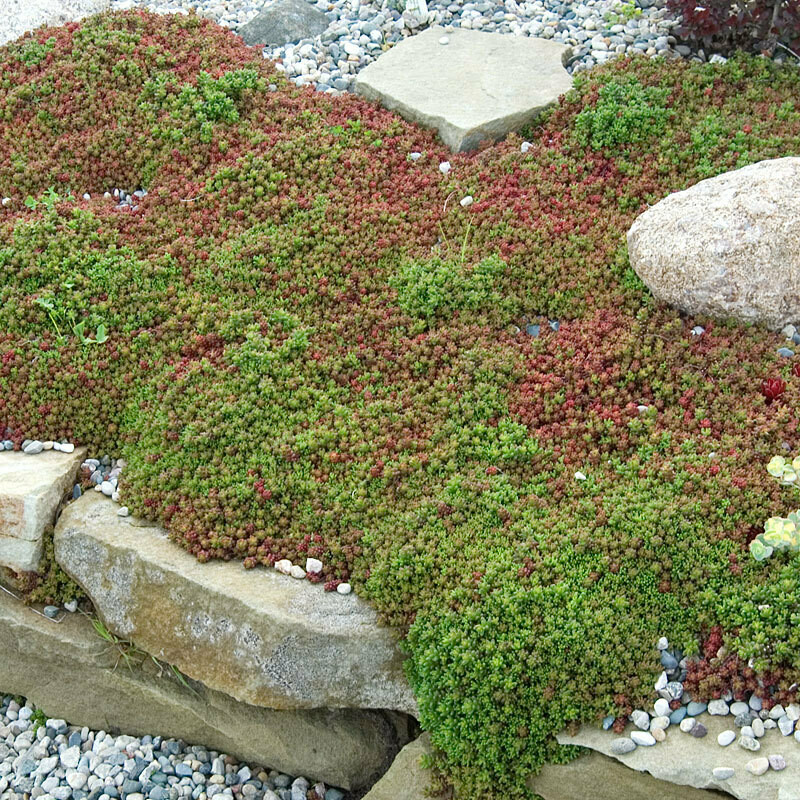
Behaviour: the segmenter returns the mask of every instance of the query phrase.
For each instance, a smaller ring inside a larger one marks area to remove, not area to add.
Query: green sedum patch
[[[568,724],[627,714],[646,699],[660,670],[653,646],[664,633],[688,655],[709,638],[740,660],[752,659],[771,688],[788,701],[800,676],[797,625],[799,560],[781,551],[758,563],[748,551],[766,519],[785,513],[785,490],[762,468],[776,452],[800,450],[797,410],[800,371],[776,353],[782,337],[758,329],[687,318],[657,304],[629,267],[624,236],[641,209],[702,178],[762,159],[800,153],[800,80],[796,69],[735,57],[723,65],[617,61],[583,76],[533,132],[525,154],[517,137],[475,154],[452,156],[430,134],[354,97],[329,97],[292,86],[235,37],[194,15],[159,17],[136,10],[31,35],[0,50],[0,189],[12,202],[0,208],[0,437],[66,439],[128,459],[119,491],[132,512],[166,525],[173,540],[201,560],[237,559],[250,569],[266,569],[279,559],[321,558],[325,590],[347,580],[403,635],[408,674],[437,752],[435,766],[459,798],[525,797],[525,779],[547,761],[571,757],[553,737]],[[134,211],[102,196],[114,188],[148,190]],[[698,697],[714,692],[721,679],[712,658],[697,675]],[[21,53],[54,42],[39,64],[27,65]]]

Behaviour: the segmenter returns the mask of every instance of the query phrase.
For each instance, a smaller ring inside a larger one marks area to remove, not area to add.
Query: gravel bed
[[[677,21],[668,17],[663,0],[638,0],[635,5],[617,0],[587,0],[583,2],[559,2],[555,0],[457,0],[427,3],[427,15],[404,11],[406,0],[309,0],[311,5],[327,14],[331,24],[321,35],[283,46],[265,49],[265,57],[280,61],[279,68],[298,84],[309,84],[321,91],[336,93],[348,90],[357,73],[394,44],[436,23],[451,29],[463,28],[519,36],[531,36],[554,40],[574,48],[567,69],[572,72],[588,69],[619,55],[634,53],[706,60],[708,54],[679,43],[672,33]],[[255,17],[264,3],[254,0],[110,0],[113,9],[146,8],[159,13],[187,13],[192,8],[234,31]]]
[[[147,735],[142,737],[118,735],[71,726],[61,719],[47,719],[28,702],[23,705],[11,696],[0,697],[0,797],[6,800],[176,800],[180,798],[230,800],[241,798],[248,800],[343,800],[345,793],[322,783],[238,763],[231,757],[200,746],[188,746],[182,741]]]

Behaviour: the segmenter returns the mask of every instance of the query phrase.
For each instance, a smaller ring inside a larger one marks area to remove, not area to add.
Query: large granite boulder
[[[397,112],[406,119],[437,130],[445,144],[455,151],[475,149],[483,140],[498,140],[532,120],[539,112],[572,87],[572,80],[563,65],[569,49],[553,41],[458,29],[447,34],[442,26],[434,26],[421,33],[400,42],[359,73],[354,87],[356,92]]]
[[[32,31],[43,25],[59,26],[72,21],[77,21],[89,15],[105,11],[110,8],[110,0],[3,0],[0,9],[3,13],[0,17],[0,46],[21,36],[28,31]]]
[[[777,729],[768,730],[760,741],[761,747],[758,753],[745,750],[735,743],[723,748],[717,743],[717,737],[722,731],[735,729],[733,716],[711,716],[705,713],[699,720],[706,726],[708,733],[704,738],[695,738],[673,726],[667,729],[665,740],[652,747],[639,747],[624,756],[612,753],[611,745],[618,735],[592,726],[582,726],[575,737],[565,732],[556,737],[561,744],[580,745],[615,759],[633,770],[650,773],[653,777],[686,788],[687,797],[691,796],[689,787],[700,789],[714,789],[726,792],[739,800],[800,800],[800,747],[792,736],[783,737]],[[771,770],[756,778],[746,770],[746,764],[756,756],[783,755],[787,766],[782,772]],[[735,775],[726,780],[714,779],[713,770],[718,767],[732,767]],[[616,796],[629,797],[623,793]]]
[[[239,562],[201,563],[170,540],[160,527],[141,527],[135,518],[120,518],[112,501],[91,492],[65,508],[54,531],[55,557],[63,569],[82,586],[110,630],[207,685],[250,704],[277,709],[324,708],[374,708],[416,713],[416,703],[403,671],[403,658],[391,630],[378,625],[376,612],[358,596],[324,592],[322,587],[263,568],[246,571]]]
[[[762,324],[776,331],[790,323],[800,322],[800,157],[788,157],[764,161],[702,181],[689,189],[670,195],[647,210],[636,219],[627,236],[631,266],[659,300],[664,301],[691,315],[702,314]]]
[[[355,789],[370,785],[408,737],[398,734],[393,715],[377,711],[331,710],[274,711],[249,705],[194,682],[190,690],[170,678],[170,669],[159,670],[150,658],[132,658],[127,667],[118,664],[120,653],[97,635],[89,619],[80,614],[67,615],[58,624],[37,614],[4,592],[0,592],[0,682],[3,691],[27,697],[49,716],[66,719],[72,724],[105,730],[120,730],[132,735],[156,734],[206,746],[258,765],[263,765],[294,775],[309,775],[342,788]]]
[[[54,522],[56,510],[74,483],[81,462],[85,455],[85,449],[77,449],[71,454],[50,450],[34,455],[25,454],[19,451],[5,451],[0,449],[0,566],[19,572],[31,572],[37,570],[42,553],[44,529]]]
[[[305,0],[276,0],[264,6],[254,18],[240,28],[238,32],[247,45],[281,45],[307,38],[312,38],[324,32],[328,26],[329,20],[323,12],[312,6]]]

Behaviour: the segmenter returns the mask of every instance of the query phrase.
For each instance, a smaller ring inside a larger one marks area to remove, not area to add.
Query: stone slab
[[[733,716],[712,716],[705,714],[698,718],[708,729],[707,736],[697,739],[672,726],[666,732],[666,740],[652,747],[639,747],[629,754],[617,756],[612,753],[610,747],[617,735],[592,726],[582,726],[575,737],[565,732],[557,736],[559,743],[583,746],[614,758],[634,770],[650,773],[654,777],[673,784],[701,789],[716,789],[732,795],[739,800],[800,800],[800,745],[791,737],[783,737],[776,729],[765,731],[758,754],[745,750],[736,743],[723,748],[717,742],[717,735],[724,730],[735,729]],[[745,765],[756,756],[780,754],[786,759],[787,768],[779,772],[769,771],[758,778],[746,772]],[[717,781],[712,774],[714,767],[732,767],[736,771],[733,777],[724,781]]]
[[[430,786],[430,770],[423,768],[419,760],[424,756],[430,754],[431,750],[428,734],[424,733],[420,737],[409,743],[401,750],[387,772],[370,790],[362,800],[429,800],[427,791]]]
[[[713,790],[697,789],[689,786],[672,784],[655,778],[650,774],[632,769],[613,759],[593,751],[564,765],[546,764],[538,775],[530,777],[526,786],[544,800],[578,800],[584,798],[595,800],[692,800],[730,800],[730,796]]]
[[[0,0],[0,46],[21,36],[28,31],[32,31],[43,25],[59,26],[72,21],[77,21],[89,15],[105,11],[110,8],[110,0]]]
[[[369,708],[401,711],[416,715],[416,703],[403,671],[403,658],[391,630],[378,625],[376,612],[358,596],[324,592],[321,586],[297,580],[262,567],[246,571],[239,562],[201,563],[170,540],[161,528],[137,526],[137,519],[117,517],[115,503],[91,492],[66,507],[59,518],[54,537],[56,559],[63,569],[82,586],[109,629],[210,687],[250,704],[277,709],[322,708]]]
[[[571,49],[552,41],[458,29],[447,34],[442,26],[433,26],[421,33],[400,42],[359,73],[354,86],[355,92],[397,112],[406,119],[437,130],[445,144],[454,151],[472,150],[485,140],[498,140],[532,120],[538,113],[571,88],[572,80],[563,65]],[[448,44],[439,44],[442,37],[447,37]]]
[[[281,45],[307,38],[312,38],[324,32],[329,24],[329,20],[323,12],[312,6],[305,0],[276,0],[265,5],[254,18],[240,28],[238,32],[247,45]]]
[[[74,483],[81,462],[85,455],[85,449],[79,448],[70,454],[48,450],[33,456],[17,451],[0,451],[0,566],[19,572],[36,571],[42,554],[42,538],[45,528],[54,522],[56,510]]]
[[[0,686],[4,692],[26,696],[50,717],[63,718],[75,725],[135,735],[161,735],[212,748],[251,763],[276,769],[291,775],[302,775],[347,789],[358,789],[369,785],[383,772],[407,737],[399,738],[392,716],[377,711],[331,710],[276,711],[244,704],[193,681],[191,691],[158,670],[148,657],[128,668],[119,659],[119,651],[98,637],[89,619],[80,613],[65,616],[59,624],[41,616],[0,590]]]

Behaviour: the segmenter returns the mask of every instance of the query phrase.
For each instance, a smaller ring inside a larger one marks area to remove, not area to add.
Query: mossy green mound
[[[347,579],[407,636],[410,677],[442,766],[461,798],[522,796],[525,777],[547,758],[562,758],[551,737],[567,723],[626,713],[650,694],[659,668],[653,647],[661,634],[691,653],[706,632],[724,630],[729,651],[753,662],[785,696],[800,674],[796,627],[800,562],[783,554],[757,565],[746,548],[767,517],[786,512],[786,499],[763,468],[773,454],[798,449],[799,377],[776,352],[781,338],[761,330],[687,319],[657,306],[627,264],[624,233],[645,205],[707,176],[765,158],[800,154],[799,73],[761,60],[734,59],[721,66],[621,60],[585,77],[536,130],[524,155],[516,138],[474,155],[451,157],[425,132],[355,98],[331,98],[290,86],[234,36],[196,17],[158,17],[132,11],[43,32],[0,49],[0,193],[12,199],[0,209],[0,427],[13,437],[68,438],[129,459],[120,491],[131,510],[162,522],[198,559],[239,558],[249,567],[319,556],[328,588]],[[114,187],[149,191],[132,212],[101,196]],[[786,379],[786,393],[769,404],[760,387],[770,376]]]

